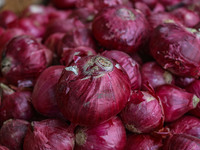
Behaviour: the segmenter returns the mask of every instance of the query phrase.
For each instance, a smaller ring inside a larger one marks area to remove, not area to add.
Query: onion
[[[187,134],[200,138],[200,119],[197,118],[192,116],[183,116],[183,117],[168,125],[168,126],[170,129],[172,134]]]
[[[1,12],[0,15],[0,26],[4,28],[7,28],[7,25],[12,22],[16,20],[17,18],[16,14],[11,11],[7,10],[5,10]]]
[[[144,150],[160,150],[160,149],[162,145],[162,140],[158,138],[155,138],[149,135],[145,134],[140,134],[138,135],[129,135],[127,138],[126,150],[137,150],[135,149]]]
[[[166,8],[166,6],[170,6],[175,5],[181,2],[183,0],[160,0],[160,4],[161,2]]]
[[[150,16],[151,12],[151,10],[148,6],[148,5],[143,2],[135,2],[134,7],[135,5],[135,9],[137,9],[141,11],[145,16]]]
[[[164,109],[165,119],[166,122],[170,122],[176,120],[182,116],[190,110],[194,109],[197,106],[199,102],[199,98],[195,95],[187,92],[182,89],[172,85],[162,85],[156,89],[156,93],[159,97],[162,103]]]
[[[39,43],[33,38],[28,36],[19,36],[17,37],[12,39],[7,45],[5,49],[5,54],[1,63],[1,70],[4,77],[11,83],[15,85],[23,81],[31,80],[35,80],[41,72],[45,69],[47,65],[51,63],[52,58],[52,54],[49,50]]]
[[[109,8],[102,10],[96,17],[93,22],[92,28],[93,32],[93,34],[96,39],[100,44],[108,49],[114,49],[123,51],[128,53],[132,53],[138,50],[140,46],[144,45],[148,39],[149,33],[149,25],[143,14],[139,11],[134,9],[123,6],[118,6],[120,7]]]
[[[145,4],[149,7],[152,8],[156,7],[155,6],[158,2],[158,0],[133,0],[131,1],[138,3],[136,2],[140,2]]]
[[[59,120],[49,119],[48,120],[44,120],[39,122],[32,122],[30,127],[28,129],[27,133],[25,137],[23,146],[23,150],[68,150],[73,150],[74,144],[74,134],[73,132],[66,123]]]
[[[29,122],[22,120],[18,120],[20,119],[12,120],[12,119],[5,122],[0,130],[0,144],[4,145],[5,146],[11,150],[21,150],[23,146],[23,141],[29,125]]]
[[[132,91],[133,90],[138,89],[140,89],[141,85],[141,78],[140,69],[140,65],[127,54],[123,52],[115,50],[111,50],[113,51],[105,51],[101,54],[104,56],[110,59],[113,59],[114,60],[121,65],[129,77],[131,84]]]
[[[182,88],[185,88],[193,82],[195,81],[195,78],[188,77],[184,77],[176,76],[175,81],[175,85],[176,85]]]
[[[17,92],[13,90],[7,86],[1,83],[0,85],[1,95],[0,112],[0,124],[7,120],[11,118],[20,119],[29,120],[32,118],[33,114],[33,109],[30,101],[32,92],[28,91],[19,91],[19,88]]]
[[[200,42],[196,35],[188,31],[184,28],[177,25],[176,24],[168,23],[169,24],[164,24],[157,27],[153,32],[152,39],[151,37],[150,51],[153,57],[155,58],[159,65],[173,73],[179,76],[193,77],[198,78],[200,75],[200,69],[199,71],[200,63]]]
[[[113,149],[118,150],[124,150],[124,149],[126,142],[126,134],[125,129],[121,121],[118,117],[115,117],[102,124],[92,127],[80,127],[76,130],[76,134],[75,135],[76,139],[75,150],[89,150],[98,149],[109,150]]]
[[[187,91],[196,95],[197,95],[198,98],[200,98],[200,90],[199,92],[200,86],[200,80],[196,80],[193,82],[187,87],[186,88]],[[200,117],[200,103],[198,103],[197,107],[189,112],[193,113],[192,114],[198,117]]]
[[[192,136],[185,134],[178,134],[174,135],[170,138],[168,140],[164,145],[163,150],[196,150],[200,149],[200,139],[193,136]]]
[[[9,150],[7,147],[3,146],[0,145],[0,150]]]
[[[152,11],[152,13],[156,13],[154,14],[158,13],[165,12],[165,8],[163,4],[162,6],[162,4],[158,2],[155,6]]]
[[[176,9],[173,11],[172,10],[172,14],[180,20],[180,22],[182,22],[185,26],[189,27],[193,27],[198,24],[198,23],[200,20],[199,16],[198,15],[198,14],[193,11],[189,10],[186,8],[182,8],[184,7]]]
[[[51,1],[56,8],[62,9],[66,9],[75,7],[75,5],[77,0],[53,0]]]
[[[135,133],[148,133],[155,130],[160,129],[163,125],[164,119],[162,109],[160,104],[157,98],[152,95],[148,92],[140,91],[132,91],[132,93],[129,101],[125,108],[121,111],[120,116],[126,128],[127,129],[132,132]]]
[[[58,97],[57,100],[61,111],[67,120],[70,120],[72,123],[81,125],[86,126],[96,125],[105,121],[118,114],[125,106],[127,102],[130,95],[130,82],[126,73],[122,71],[120,65],[102,56],[98,55],[96,56],[91,56],[83,57],[69,66],[65,68],[60,79],[58,83],[57,93]]]
[[[58,108],[56,100],[56,92],[55,94],[56,89],[56,85],[61,75],[62,71],[64,68],[64,66],[52,66],[44,70],[38,78],[36,84],[35,84],[32,96],[32,103],[35,109],[41,114],[45,116],[54,117],[61,117],[61,114]]]
[[[70,48],[69,48],[63,52],[61,60],[60,59],[61,64],[66,65],[64,66],[69,66],[72,62],[77,60],[81,58],[82,57],[87,56],[94,55],[97,53],[94,50],[88,47],[80,46],[82,47]]]
[[[146,89],[144,85],[145,84],[148,82],[153,88],[155,88],[161,85],[168,84],[174,84],[175,80],[172,74],[169,72],[165,70],[161,67],[155,62],[146,62],[148,63],[143,64],[141,68],[142,81],[143,85],[143,89]]]

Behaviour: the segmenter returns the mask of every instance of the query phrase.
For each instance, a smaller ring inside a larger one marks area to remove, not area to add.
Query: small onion
[[[159,26],[153,31],[150,44],[150,51],[152,56],[156,59],[157,63],[163,67],[165,69],[179,76],[189,77],[193,77],[198,78],[200,75],[200,41],[197,36],[190,31],[186,30],[185,28],[172,23],[167,23]]]
[[[143,89],[146,89],[144,85],[145,84],[148,82],[153,88],[155,88],[161,85],[168,84],[174,84],[175,80],[172,74],[169,72],[165,70],[155,62],[148,62],[144,64],[143,64],[141,68],[142,81],[143,85]]]
[[[152,95],[148,92],[140,91],[132,91],[132,93],[129,101],[125,108],[121,111],[120,116],[126,128],[130,131],[134,133],[148,133],[155,130],[159,129],[163,126],[164,120],[162,109],[162,108],[157,98]]]
[[[140,65],[127,54],[123,52],[115,50],[111,50],[113,51],[105,51],[101,54],[104,56],[110,59],[112,59],[116,61],[116,62],[120,64],[125,71],[129,77],[131,84],[132,91],[133,90],[140,89],[141,85],[141,78],[140,69]]]
[[[80,127],[76,130],[76,134],[75,135],[76,139],[75,150],[91,150],[96,149],[101,150],[99,149],[105,150],[109,150],[113,149],[118,150],[124,150],[124,149],[126,142],[126,134],[125,129],[121,121],[118,117],[115,117],[102,124],[92,127],[89,128],[85,127]]]
[[[35,80],[41,72],[45,69],[47,65],[51,63],[52,58],[52,54],[51,51],[38,42],[37,43],[36,39],[29,36],[22,36],[24,35],[13,38],[13,39],[8,43],[5,49],[5,54],[1,63],[1,70],[4,77],[11,83],[15,85],[16,85],[20,82],[28,80]]]
[[[22,120],[17,119],[15,120],[8,120],[5,122],[0,130],[0,144],[4,145],[5,146],[11,150],[21,150],[23,146],[23,141],[29,125],[29,122]]]
[[[160,99],[162,103],[164,111],[165,116],[165,120],[166,122],[170,122],[176,120],[182,116],[189,111],[195,108],[198,104],[199,103],[199,99],[196,95],[189,93],[182,89],[172,85],[162,85],[156,89],[156,93],[157,95]]]
[[[172,134],[187,134],[200,138],[200,119],[197,118],[192,116],[183,116],[183,117],[179,119],[174,122],[170,123],[168,126],[170,129]]]
[[[123,6],[120,6],[116,7],[106,8],[97,15],[96,16],[93,22],[92,27],[93,34],[97,41],[103,46],[108,49],[114,49],[123,51],[127,53],[131,53],[136,52],[139,48],[145,44],[149,37],[149,25],[146,19],[142,13],[138,10],[137,10]]]
[[[12,22],[16,20],[17,19],[17,15],[11,11],[7,10],[5,10],[1,12],[0,15],[0,26],[4,28],[7,28],[7,25]]]
[[[71,64],[71,66],[65,68],[60,79],[58,83],[57,93],[58,97],[57,100],[61,111],[67,120],[71,121],[72,123],[81,125],[86,126],[96,125],[105,121],[118,114],[125,106],[127,102],[130,95],[130,82],[128,77],[126,73],[122,70],[120,65],[102,56],[99,55],[95,56],[91,56],[83,57],[77,61]]]
[[[200,139],[190,135],[184,134],[177,134],[173,135],[171,138],[170,137],[164,145],[163,150],[199,150],[200,148]]]
[[[44,120],[39,122],[36,121],[32,122],[30,127],[29,127],[25,137],[23,146],[23,150],[73,150],[74,146],[74,134],[73,132],[66,123],[59,120],[49,119],[48,120]]]
[[[32,103],[35,109],[41,114],[45,116],[54,117],[60,117],[61,115],[61,114],[58,108],[56,100],[56,92],[55,94],[56,89],[56,85],[61,75],[62,71],[64,68],[64,66],[51,66],[43,71],[38,78],[36,84],[35,84],[32,96]]]
[[[135,149],[140,150],[160,150],[160,149],[162,146],[162,140],[160,138],[156,138],[146,134],[141,134],[137,135],[128,135],[127,139],[127,143],[125,149],[126,150],[137,150]]]
[[[81,58],[81,57],[93,55],[96,55],[96,52],[92,49],[88,47],[81,46],[79,47],[73,48],[69,48],[67,49],[63,52],[61,60],[60,59],[61,64],[66,65],[64,66],[68,66],[75,61]]]
[[[33,114],[33,109],[31,103],[31,94],[33,94],[29,91],[15,91],[10,88],[7,86],[1,83],[0,85],[1,95],[0,112],[0,124],[4,121],[5,121],[12,118],[19,119],[29,120],[32,118]]]

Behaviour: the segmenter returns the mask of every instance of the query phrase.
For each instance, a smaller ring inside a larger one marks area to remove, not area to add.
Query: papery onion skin
[[[91,150],[95,149],[112,150],[110,149],[117,150],[124,150],[124,149],[126,142],[126,132],[124,127],[121,121],[118,117],[115,117],[106,122],[96,126],[88,128],[86,127],[78,127],[75,134],[76,138],[75,150]]]
[[[187,91],[196,95],[197,95],[198,98],[200,98],[200,80],[196,80],[193,82],[188,86],[186,88]],[[194,109],[189,112],[191,113],[195,116],[200,118],[200,104],[198,103],[197,107]]]
[[[149,25],[143,14],[139,11],[134,9],[123,6],[120,6],[116,7],[103,9],[99,14],[97,14],[93,22],[92,27],[92,31],[94,36],[99,43],[103,46],[108,49],[113,49],[123,51],[127,53],[131,53],[135,52],[146,43],[149,37]]]
[[[132,134],[133,135],[128,135],[127,137],[127,141],[125,149],[128,150],[137,150],[135,149],[140,150],[160,150],[160,149],[162,146],[162,142],[161,138],[156,138],[151,136],[147,134],[140,134],[136,135]]]
[[[154,88],[155,88],[162,85],[167,84],[173,84],[175,83],[175,79],[173,75],[169,72],[165,70],[155,62],[148,62],[144,64],[143,64],[141,68],[142,84],[143,82],[142,86],[143,85],[142,89],[146,89],[144,85],[147,83],[148,83]]]
[[[7,28],[7,25],[12,22],[16,20],[17,18],[16,14],[11,11],[7,10],[5,10],[1,12],[0,15],[0,26],[4,28]]]
[[[37,42],[35,38],[29,36],[21,35],[23,36],[18,36],[12,39],[7,45],[5,49],[5,54],[1,62],[1,71],[4,77],[11,83],[15,85],[25,80],[35,80],[42,71],[50,64],[52,59],[52,55],[51,51],[38,42]]]
[[[132,132],[135,133],[148,133],[155,130],[159,129],[163,126],[164,120],[162,109],[162,108],[157,98],[150,94],[150,93],[143,91],[139,91],[135,90],[134,92],[133,90],[129,101],[125,108],[121,111],[120,116],[126,128],[127,129]]]
[[[131,0],[135,3],[140,2],[146,4],[148,7],[153,8],[154,8],[154,7],[158,2],[158,0]]]
[[[122,70],[120,65],[102,56],[99,55],[95,56],[91,56],[83,57],[77,61],[72,64],[64,70],[60,79],[58,83],[57,93],[58,97],[57,99],[59,107],[65,118],[75,124],[78,124],[84,126],[93,126],[103,122],[118,114],[125,106],[127,102],[130,95],[130,82],[128,77],[126,73]]]
[[[156,89],[156,93],[157,95],[160,99],[162,103],[164,111],[165,117],[165,121],[167,122],[171,122],[176,120],[182,116],[189,111],[193,109],[197,106],[199,102],[199,98],[195,95],[185,91],[185,90],[182,89],[173,85],[166,85],[168,84],[160,86]]]
[[[56,8],[61,9],[66,9],[75,7],[76,3],[77,0],[52,0],[52,3]]]
[[[12,120],[8,120],[5,122],[0,130],[0,144],[4,145],[5,146],[11,150],[21,150],[23,146],[23,140],[24,138],[29,125],[29,122],[23,120],[19,120],[19,119],[14,120],[10,119]]]
[[[0,114],[0,124],[7,120],[12,118],[19,119],[29,120],[33,117],[34,113],[31,102],[31,94],[33,94],[29,91],[15,91],[10,88],[7,86],[1,83],[0,85],[1,93]]]
[[[75,61],[81,58],[81,57],[93,55],[96,55],[95,49],[94,51],[92,48],[83,46],[79,46],[81,47],[71,48],[66,49],[63,51],[62,58],[60,60],[61,64],[62,64],[66,66],[68,66]]]
[[[194,136],[198,138],[200,138],[200,119],[193,116],[183,116],[183,117],[179,119],[174,122],[173,122],[168,125],[166,125],[170,128],[170,132],[173,134],[188,134]]]
[[[179,76],[190,77],[198,78],[200,75],[200,42],[196,35],[186,30],[185,28],[172,23],[167,23],[159,26],[153,31],[150,44],[150,51],[152,56],[156,59],[157,63],[163,67],[165,69]]]
[[[179,87],[184,88],[188,87],[191,83],[195,81],[195,78],[185,77],[176,76],[175,79],[175,85]]]
[[[142,2],[135,2],[134,7],[135,5],[135,9],[137,9],[141,11],[146,17],[150,16],[151,12],[151,9],[147,6],[148,5]]]
[[[132,91],[133,90],[140,89],[141,85],[141,80],[140,65],[127,54],[121,51],[113,50],[109,51],[105,51],[101,54],[104,56],[110,59],[113,59],[114,60],[122,66],[129,77],[131,84]]]
[[[69,125],[62,121],[53,119],[47,119],[49,120],[45,120],[38,122],[36,121],[32,122],[30,127],[29,127],[24,140],[23,149],[26,150],[50,150],[48,149],[57,150],[73,150],[74,146],[74,134],[72,130],[70,128],[69,130]]]
[[[183,0],[160,0],[160,4],[161,2],[166,8],[166,6],[170,6],[175,5],[181,2]]]
[[[53,66],[49,67],[42,72],[38,78],[33,90],[32,97],[32,103],[35,109],[41,114],[45,116],[52,117],[60,117],[62,116],[58,108],[56,98],[56,92],[55,94],[57,83],[61,75],[62,71],[65,67],[60,65],[61,66]]]
[[[177,134],[173,135],[170,139],[169,137],[168,141],[164,144],[163,149],[164,150],[199,150],[200,148],[200,139],[196,137],[190,135],[184,134]]]
[[[0,145],[0,150],[9,150],[7,147],[3,146]]]

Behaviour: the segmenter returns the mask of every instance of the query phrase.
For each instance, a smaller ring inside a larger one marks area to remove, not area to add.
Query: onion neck
[[[118,16],[123,20],[128,20],[126,21],[131,20],[133,20],[131,21],[135,20],[135,16],[133,12],[132,11],[127,9],[128,8],[121,8],[116,11],[116,15]]]
[[[83,132],[85,131],[80,130],[82,131],[79,131],[76,135],[75,139],[77,144],[81,146],[82,144],[83,146],[86,142],[87,137],[85,133]]]
[[[193,97],[193,107],[196,108],[200,100],[195,94]]]
[[[0,87],[2,90],[4,94],[9,95],[13,94],[15,91],[10,88],[6,85],[2,83],[0,83]]]

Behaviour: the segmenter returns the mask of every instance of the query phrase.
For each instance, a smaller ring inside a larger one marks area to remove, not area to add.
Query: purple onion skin
[[[141,91],[133,91],[132,93],[129,101],[125,108],[121,111],[120,116],[126,128],[130,131],[134,133],[148,133],[155,130],[160,129],[163,125],[164,119],[162,109],[160,104],[157,98],[147,92]]]
[[[199,92],[200,86],[200,80],[196,80],[193,82],[187,87],[186,88],[187,91],[196,95],[197,95],[198,98],[200,98],[200,90]],[[189,112],[191,113],[195,116],[200,118],[200,104],[198,103],[197,107],[194,109]]]
[[[148,62],[144,64],[143,64],[141,68],[141,73],[143,86],[142,89],[146,89],[144,85],[148,82],[153,88],[155,88],[162,85],[167,84],[173,84],[175,83],[175,79],[173,75],[169,72],[165,70],[155,62]]]
[[[182,88],[186,88],[188,86],[193,82],[195,81],[195,78],[185,77],[176,76],[175,79],[175,85]]]
[[[8,120],[5,122],[4,123],[0,130],[0,144],[5,146],[11,150],[21,150],[23,146],[23,141],[29,125],[29,122],[22,120],[17,119],[15,120]]]
[[[81,57],[93,55],[97,55],[96,54],[95,50],[91,49],[90,47],[80,46],[81,47],[71,48],[65,49],[62,55],[62,58],[60,60],[61,64],[66,65],[64,66],[68,66],[75,61],[81,58]]]
[[[136,7],[134,8],[139,10],[147,17],[151,15],[151,10],[148,6],[148,5],[143,2],[135,2],[134,6]]]
[[[0,124],[7,120],[12,118],[16,119],[20,119],[29,120],[33,117],[34,113],[31,103],[31,94],[33,94],[29,91],[15,91],[11,89],[7,86],[1,83],[0,86],[1,92],[2,90],[0,109]]]
[[[7,10],[5,10],[1,12],[0,15],[0,26],[4,28],[7,28],[7,25],[12,22],[16,20],[17,19],[17,15],[11,11]]]
[[[146,4],[148,7],[152,8],[156,7],[155,6],[158,2],[158,0],[130,0],[133,1],[135,3],[139,2],[142,3]]]
[[[69,128],[68,124],[59,120],[51,119],[47,119],[49,120],[45,120],[38,122],[32,122],[30,127],[29,127],[25,137],[23,146],[23,150],[73,150],[74,146],[74,139],[75,139],[73,131],[70,129]]]
[[[103,122],[118,114],[125,106],[127,104],[130,94],[130,90],[131,88],[129,79],[126,73],[122,69],[120,65],[102,56],[99,55],[95,56],[91,56],[83,57],[66,68],[63,71],[62,75],[58,83],[57,92],[58,97],[57,99],[59,107],[65,118],[75,124],[78,124],[84,126],[93,126]]]
[[[121,51],[113,50],[111,51],[105,51],[101,54],[104,56],[110,59],[112,59],[116,61],[116,62],[120,64],[125,71],[129,77],[131,84],[132,91],[133,90],[140,89],[141,85],[141,78],[140,69],[140,65],[127,54]]]
[[[123,51],[127,53],[131,53],[135,52],[146,43],[149,38],[149,25],[143,14],[139,11],[134,9],[123,6],[117,6],[119,7],[107,8],[102,10],[95,18],[92,25],[92,31],[94,36],[99,43],[107,49],[113,49]]]
[[[52,3],[56,8],[61,9],[66,9],[75,7],[76,3],[77,0],[52,0]]]
[[[181,23],[188,27],[193,27],[198,24],[198,23],[200,20],[199,15],[193,11],[190,10],[186,8],[182,7],[182,8],[175,9],[175,10],[171,12],[174,16],[180,20],[180,22],[183,22]]]
[[[200,119],[192,116],[183,116],[183,117],[179,119],[174,122],[171,123],[167,126],[169,127],[172,134],[188,134],[194,136],[198,138],[200,138]]]
[[[169,137],[168,141],[164,144],[163,149],[164,150],[199,150],[200,148],[200,139],[196,137],[190,135],[184,134],[177,134],[173,135],[170,139]]]
[[[7,147],[3,146],[0,145],[0,150],[9,150]]]
[[[153,31],[150,44],[150,50],[151,54],[155,59],[159,65],[160,65],[165,69],[166,69],[174,74],[179,76],[190,77],[198,78],[200,75],[200,42],[196,36],[196,35],[191,33],[184,28],[175,24],[171,23],[167,23],[159,26]]]
[[[24,35],[13,38],[9,43],[8,43],[5,49],[5,54],[1,62],[1,71],[4,77],[11,83],[15,85],[25,80],[35,80],[39,75],[47,66],[47,65],[51,63],[52,58],[52,54],[49,49],[48,49],[38,42],[37,43],[36,39],[29,36],[22,36]]]
[[[32,96],[32,103],[35,109],[41,114],[45,116],[52,117],[60,117],[62,116],[58,108],[56,99],[56,95],[55,90],[56,92],[56,86],[59,79],[61,75],[62,71],[65,67],[60,65],[61,66],[52,66],[44,70],[40,75],[37,80],[36,84],[35,84]]]
[[[183,0],[160,0],[160,4],[161,2],[165,7],[175,5],[181,2]]]
[[[164,111],[165,117],[165,122],[171,122],[176,120],[182,116],[189,111],[193,109],[198,105],[199,101],[199,99],[196,95],[189,93],[182,89],[178,87],[171,85],[162,85],[156,89],[156,93],[157,95],[160,99],[162,103]]]
[[[76,135],[75,133],[76,139],[75,150],[101,150],[99,149],[108,150],[124,150],[124,149],[126,142],[126,132],[124,127],[121,121],[118,117],[115,117],[102,124],[93,127],[87,128],[89,127],[79,127],[76,131]]]
[[[160,149],[162,145],[162,140],[158,138],[155,138],[149,135],[145,134],[139,134],[137,135],[130,135],[127,137],[127,141],[126,145],[125,150],[137,150],[135,149],[140,150],[160,150]]]

